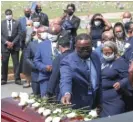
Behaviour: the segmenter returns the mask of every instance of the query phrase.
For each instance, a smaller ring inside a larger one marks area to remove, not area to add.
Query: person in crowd
[[[44,40],[46,41],[41,42],[37,47],[37,49],[34,59],[35,67],[37,68],[39,72],[38,81],[40,85],[40,89],[41,97],[47,96],[46,95],[47,87],[49,79],[51,74],[52,68],[52,62],[56,56],[56,51],[54,50],[57,50],[53,47],[52,43],[57,40],[57,38],[56,39],[54,38],[50,38],[48,37]],[[51,37],[52,37],[53,33],[55,38],[56,35],[56,38],[57,36],[60,32],[61,30],[61,26],[59,29],[58,26],[54,26],[54,25],[48,29],[48,33],[52,34],[51,35]]]
[[[118,22],[116,23],[115,24],[113,29],[114,37],[115,35],[115,40],[118,50],[118,55],[121,56],[124,54],[126,47],[127,46],[125,46],[127,41],[126,40],[126,35],[124,27],[122,23]]]
[[[104,33],[103,31],[101,43],[99,40],[99,42],[96,49],[95,50],[95,51],[98,55],[100,59],[104,58],[102,56],[102,48],[103,44],[107,41],[110,41],[115,42],[115,38],[113,32],[111,31],[105,31]]]
[[[15,83],[21,85],[21,82],[20,75],[17,71],[17,69],[19,65],[19,56],[20,44],[19,40],[20,40],[21,27],[19,22],[13,19],[13,13],[11,9],[7,9],[5,12],[6,19],[1,22],[1,38],[2,58],[3,56],[2,61],[2,76],[1,83],[2,85],[7,83],[8,68],[8,64],[10,55],[10,53],[13,61],[13,65],[15,77]]]
[[[132,21],[132,15],[129,11],[125,11],[127,12],[124,12],[122,16],[122,20],[125,30],[127,29],[127,23]]]
[[[103,31],[104,32],[105,31],[109,31],[112,27],[110,23],[99,13],[95,13],[97,14],[94,14],[91,20],[89,25],[87,25],[87,33],[91,35],[92,41],[94,48],[98,47],[97,46],[98,41],[101,41]]]
[[[131,84],[133,88],[133,60],[132,62],[129,69],[129,79],[131,83]]]
[[[127,22],[127,34],[129,38],[128,41],[127,48],[123,56],[122,56],[128,63],[130,67],[129,68],[129,77],[130,79],[128,79],[132,81],[133,73],[132,75],[133,70],[132,66],[133,58],[133,22],[129,22],[128,24]],[[125,96],[126,107],[127,111],[132,111],[133,109],[133,103],[132,105],[133,101],[133,89],[129,83],[128,85],[128,89],[131,94],[127,96]]]
[[[47,95],[51,97],[51,96],[55,96],[56,94],[56,97],[59,101],[59,92],[60,94],[59,89],[60,73],[60,63],[62,59],[72,52],[70,49],[70,38],[71,38],[67,32],[63,32],[65,33],[60,34],[58,40],[58,48],[61,53],[61,55],[57,56],[54,60],[52,64],[53,70],[52,68],[52,73],[50,77],[50,79],[48,85],[47,91]]]
[[[66,30],[69,29],[71,33],[72,38],[71,43],[71,48],[74,49],[75,39],[75,38],[77,35],[77,31],[79,27],[80,23],[80,18],[78,18],[78,17],[74,15],[74,13],[76,9],[75,5],[71,3],[72,4],[68,4],[65,11],[64,20],[62,25],[63,25]]]
[[[74,104],[73,108],[76,109],[84,107],[89,106],[89,110],[90,109],[97,107],[100,107],[102,99],[101,84],[101,70],[101,66],[99,58],[95,52],[92,52],[92,43],[91,39],[89,35],[82,33],[84,34],[79,34],[76,38],[76,40],[75,51],[68,55],[69,56],[64,57],[60,64],[60,86],[61,102],[64,104]]]
[[[25,77],[26,81],[23,83],[23,87],[26,88],[30,87],[30,80],[31,78],[30,78],[30,74],[29,73],[27,74],[27,70],[26,70],[26,73],[24,69],[25,69],[24,67],[25,67],[24,65],[26,65],[26,68],[29,69],[25,63],[25,60],[24,60],[24,54],[26,49],[26,50],[27,44],[26,44],[27,42],[26,42],[26,36],[27,36],[27,27],[32,27],[32,22],[29,21],[31,20],[31,9],[27,7],[27,8],[24,9],[24,17],[22,17],[19,19],[20,25],[21,25],[21,38],[20,38],[20,45],[22,50],[22,54],[21,53],[20,64],[19,64],[19,67],[18,69],[20,73],[23,73]],[[24,70],[24,71],[23,71]]]
[[[49,26],[49,22],[47,14],[46,14],[40,11],[42,11],[41,5],[38,3],[36,3],[35,12],[32,14],[31,19],[35,18],[33,17],[37,15],[40,17],[40,24],[45,26]]]
[[[119,114],[125,112],[125,104],[123,98],[122,100],[122,95],[123,95],[121,91],[126,89],[128,81],[128,67],[129,67],[127,62],[122,58],[117,57],[117,53],[118,53],[116,44],[115,43],[111,41],[108,41],[103,44],[102,53],[103,51],[103,57],[101,69],[102,83],[102,89],[103,97],[102,106],[102,110],[100,114],[101,117],[105,117],[114,115]]]

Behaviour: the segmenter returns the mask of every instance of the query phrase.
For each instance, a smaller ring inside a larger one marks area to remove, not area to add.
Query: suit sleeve
[[[32,69],[36,69],[35,64],[33,62],[33,58],[32,60],[33,56],[33,55],[31,51],[31,43],[30,43],[27,48],[26,50],[25,57],[26,61],[30,66]]]
[[[49,20],[47,15],[45,14],[43,14],[44,18],[43,25],[48,26],[49,26]]]
[[[127,85],[129,81],[128,74],[128,70],[129,66],[127,62],[123,59],[124,60],[120,60],[120,63],[117,69],[117,71],[121,80],[119,81],[121,86],[121,88],[126,88]]]
[[[13,41],[14,44],[18,43],[19,40],[20,42],[21,31],[21,27],[20,22],[18,22],[17,29],[17,35]]]
[[[5,44],[7,40],[3,35],[2,28],[1,29],[1,40],[3,44]],[[1,27],[3,24],[3,20],[1,23]],[[4,29],[4,28],[3,27],[3,29]]]
[[[46,66],[47,65],[43,64],[42,59],[40,47],[40,43],[37,48],[37,52],[35,53],[34,62],[35,66],[39,71],[44,72],[48,72],[46,70]]]
[[[60,58],[58,55],[58,58],[57,56],[53,62],[53,66],[51,67],[53,67],[51,77],[50,75],[50,79],[48,85],[48,89],[47,89],[49,93],[53,94],[55,90],[57,83],[58,85],[60,74]]]
[[[60,79],[60,91],[62,96],[64,96],[66,92],[67,93],[68,92],[72,94],[72,72],[71,68],[69,64],[71,62],[66,58],[68,57],[64,58],[61,62],[60,67],[60,76],[61,74]]]
[[[80,19],[79,18],[73,23],[73,27],[77,30],[79,27],[80,23]]]

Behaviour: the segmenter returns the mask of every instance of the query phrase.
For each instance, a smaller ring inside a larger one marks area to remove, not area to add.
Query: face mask
[[[94,23],[95,26],[99,26],[101,23],[101,21],[97,20],[95,20]]]
[[[107,61],[111,61],[114,60],[115,56],[113,52],[113,54],[109,56],[107,56],[103,54],[103,58]]]
[[[12,15],[6,15],[6,18],[7,20],[11,20],[12,19]]]
[[[36,9],[36,12],[39,13],[43,10],[41,9]]]
[[[33,26],[36,28],[38,28],[40,26],[40,22],[33,22]]]
[[[41,34],[41,38],[45,40],[46,38],[47,40],[48,33],[44,32],[45,33],[39,33]]]
[[[48,34],[47,37],[51,42],[52,40],[52,42],[57,40],[58,36],[56,35]]]
[[[131,18],[124,18],[123,21],[124,25],[125,24],[131,21]]]
[[[30,17],[30,13],[25,13],[25,15],[28,19]]]
[[[118,39],[123,37],[123,32],[120,32],[116,34],[116,36]]]
[[[70,10],[68,10],[68,14],[69,16],[73,15],[74,12]]]

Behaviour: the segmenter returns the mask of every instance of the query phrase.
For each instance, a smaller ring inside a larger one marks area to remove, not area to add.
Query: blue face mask
[[[109,56],[105,56],[107,55],[103,54],[103,58],[107,61],[111,61],[115,59],[115,57],[114,53]]]

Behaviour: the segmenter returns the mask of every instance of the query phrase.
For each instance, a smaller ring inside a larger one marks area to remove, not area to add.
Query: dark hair
[[[121,22],[117,22],[117,24],[116,22],[113,28],[113,32],[115,37],[115,28],[119,26],[122,28],[123,34],[123,39],[127,38],[126,37],[125,30],[123,24]]]
[[[91,19],[91,22],[90,23],[92,27],[96,26],[94,25],[94,21],[97,16],[102,16],[103,18],[102,14],[98,13],[96,13],[96,15],[95,13]],[[101,26],[105,26],[104,22],[102,20],[101,23],[102,21]]]
[[[5,15],[7,12],[11,12],[12,15],[12,10],[10,9],[6,9],[5,11]]]
[[[76,37],[75,42],[77,43],[78,40],[85,40],[92,41],[92,40],[90,36],[91,35],[89,35],[85,33],[82,33],[80,34]]]
[[[133,23],[133,22],[129,22],[127,23],[126,24],[125,29],[127,33],[128,33],[131,28],[131,26]]]
[[[58,40],[57,38],[58,42],[58,46],[61,45],[59,46],[66,47],[70,47],[70,43],[71,37],[66,31],[62,31],[58,36]]]
[[[35,14],[32,19],[33,21],[35,18],[39,18],[39,21],[41,21],[41,20],[40,16]]]
[[[75,12],[76,8],[74,4],[72,3],[70,4],[68,4],[67,7],[68,10],[68,7],[72,7]]]

